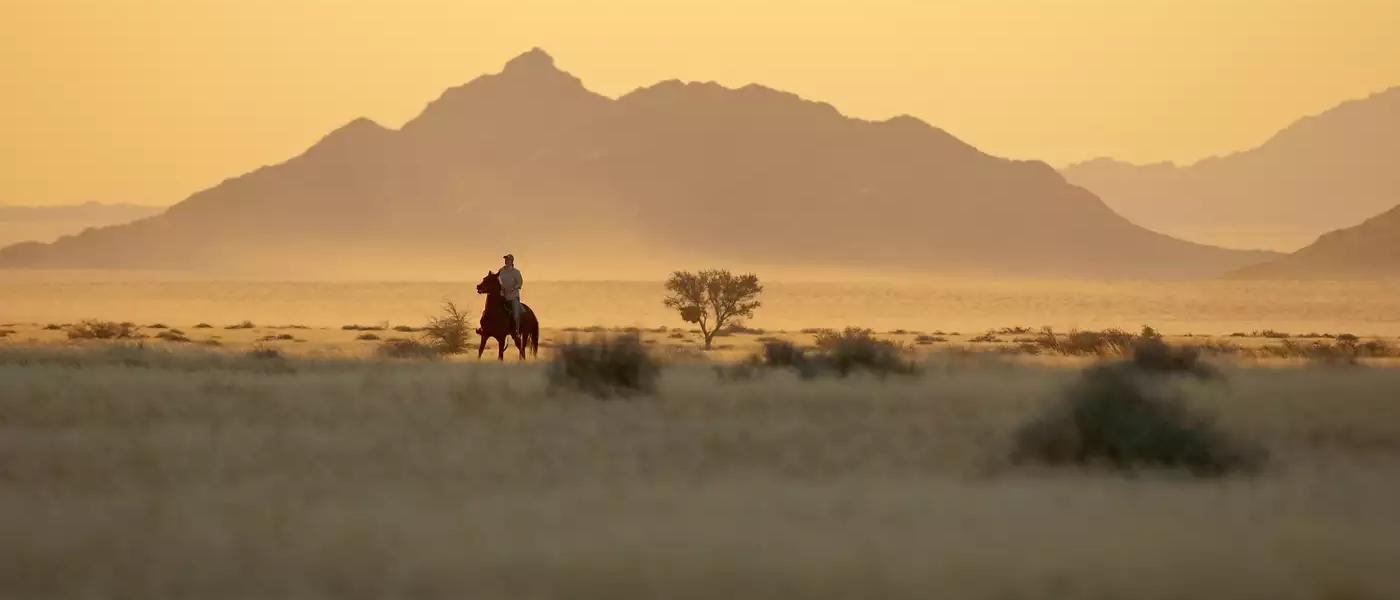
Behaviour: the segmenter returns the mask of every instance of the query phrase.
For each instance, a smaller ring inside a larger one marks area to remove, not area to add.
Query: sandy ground
[[[140,342],[162,347],[182,345],[155,338],[161,332],[174,330],[188,338],[191,344],[223,348],[230,351],[246,351],[256,347],[271,348],[292,356],[327,358],[352,358],[372,356],[381,341],[399,338],[416,338],[421,334],[416,331],[394,331],[396,324],[380,321],[344,325],[363,328],[350,330],[339,327],[308,327],[295,324],[255,324],[250,328],[237,328],[241,323],[221,323],[213,324],[160,322],[136,324]],[[703,338],[697,329],[667,328],[626,328],[593,326],[541,330],[541,358],[548,359],[551,346],[573,340],[586,341],[599,335],[636,334],[659,355],[682,360],[705,360],[723,362],[741,360],[760,352],[764,341],[779,339],[802,345],[812,344],[814,329],[769,331],[727,334],[715,337],[710,351],[703,351]],[[994,333],[994,342],[975,342],[971,340],[989,332],[891,330],[876,332],[876,337],[902,344],[914,356],[936,354],[953,349],[982,352],[997,352],[1011,349],[1035,336],[1035,332]],[[65,323],[0,323],[0,344],[24,345],[69,344]],[[1280,339],[1252,335],[1247,337],[1188,335],[1167,335],[1164,339],[1173,344],[1228,343],[1245,349],[1280,343]],[[1330,340],[1319,337],[1295,336],[1289,339],[1301,343]],[[483,357],[495,357],[497,342],[489,340]],[[451,358],[458,361],[476,360],[474,345],[471,352]],[[508,343],[507,358],[519,360],[516,350]],[[1398,341],[1384,338],[1363,338],[1380,339],[1392,344]]]

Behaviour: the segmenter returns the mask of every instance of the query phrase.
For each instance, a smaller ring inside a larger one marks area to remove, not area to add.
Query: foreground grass
[[[1220,428],[1266,445],[1273,459],[1260,475],[1201,481],[1173,471],[1125,477],[1105,471],[1010,467],[1006,460],[1015,432],[1078,376],[1075,369],[990,357],[932,358],[920,377],[799,380],[791,372],[720,383],[709,365],[676,365],[663,370],[654,395],[604,401],[548,386],[546,365],[259,358],[192,349],[172,352],[100,347],[88,349],[0,349],[0,597],[410,598],[1042,598],[1383,598],[1400,597],[1400,435],[1400,370],[1357,368],[1225,368],[1226,385],[1183,384],[1194,406],[1217,415]]]

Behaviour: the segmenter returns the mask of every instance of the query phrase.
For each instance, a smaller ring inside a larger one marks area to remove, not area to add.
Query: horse
[[[539,323],[533,311],[522,303],[522,310],[520,332],[511,333],[512,318],[501,294],[502,288],[499,279],[498,273],[489,271],[476,288],[478,294],[486,294],[486,301],[480,321],[480,327],[475,331],[481,336],[477,359],[480,359],[490,338],[495,338],[498,343],[498,360],[504,360],[505,339],[508,335],[519,350],[521,360],[526,359],[525,344],[529,343],[533,355],[538,357],[539,331]]]

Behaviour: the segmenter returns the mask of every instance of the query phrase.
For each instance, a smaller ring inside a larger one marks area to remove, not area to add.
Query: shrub
[[[921,345],[927,345],[939,342],[947,342],[946,338],[936,335],[919,334],[915,338],[915,343]]]
[[[393,331],[407,333],[413,333],[421,331],[421,329],[410,326],[404,325],[393,326]]]
[[[1287,333],[1281,332],[1269,329],[1254,332],[1254,337],[1260,337],[1278,339],[1286,339],[1292,337]]]
[[[675,332],[668,335],[668,338],[673,339],[686,339],[687,335],[682,332]]]
[[[208,329],[214,327],[208,323],[202,322],[197,324],[192,328],[199,329]]]
[[[264,360],[279,360],[283,358],[281,352],[274,348],[258,345],[251,349],[245,354],[250,358]]]
[[[443,354],[458,354],[466,351],[470,343],[469,337],[474,331],[469,320],[468,313],[457,308],[453,302],[447,301],[443,305],[442,313],[435,317],[431,317],[423,329],[423,336],[425,340]]]
[[[1325,363],[1346,364],[1356,364],[1359,358],[1391,358],[1400,357],[1400,350],[1381,340],[1370,340],[1362,343],[1356,336],[1346,334],[1338,336],[1335,343],[1316,341],[1309,344],[1302,344],[1288,339],[1277,345],[1262,346],[1250,352],[1253,356],[1269,358],[1306,359]]]
[[[970,339],[968,341],[972,343],[998,343],[1003,341],[1002,339],[997,337],[994,332],[988,330],[988,332]]]
[[[70,327],[67,332],[67,338],[72,339],[127,339],[137,337],[137,329],[130,323],[119,323],[110,321],[84,320]]]
[[[154,337],[161,340],[177,343],[186,343],[190,342],[190,339],[182,334],[177,330],[168,330],[157,333]]]
[[[841,375],[845,376],[856,370],[864,370],[883,375],[891,373],[913,374],[916,370],[913,364],[902,357],[904,347],[893,342],[874,338],[871,330],[852,327],[847,327],[840,333],[828,331],[815,336],[815,344],[821,355],[822,361]]]
[[[341,330],[352,331],[382,331],[386,329],[386,326],[382,325],[373,325],[375,326],[365,325],[351,324],[342,326]]]
[[[399,359],[435,359],[441,356],[438,349],[432,345],[419,340],[395,338],[384,342],[376,350],[376,355],[382,358]]]
[[[373,333],[363,333],[356,337],[356,340],[365,341],[377,341],[381,339],[381,337]]]
[[[150,329],[168,329],[169,327],[162,323],[156,323],[145,326]]]
[[[247,320],[245,320],[237,324],[231,325],[224,327],[224,329],[229,330],[248,329],[252,329],[256,327],[255,324]]]
[[[743,334],[756,335],[762,335],[766,333],[766,330],[759,328],[751,328],[741,321],[737,321],[725,327],[721,335]]]
[[[1203,372],[1204,366],[1196,364],[1194,353],[1166,348],[1159,339],[1139,343],[1131,360],[1087,368],[1079,381],[1068,388],[1059,403],[1021,428],[1016,434],[1012,460],[1043,462],[1049,464],[1100,464],[1122,469],[1142,467],[1184,468],[1198,475],[1215,475],[1256,468],[1264,459],[1263,450],[1228,438],[1209,420],[1188,410],[1169,380],[1171,374]]]
[[[0,329],[0,339],[16,333],[16,331],[11,329]]]
[[[558,346],[549,373],[549,385],[551,389],[572,388],[597,397],[621,396],[653,392],[660,368],[636,335],[625,335],[617,337],[597,336],[590,342],[584,343],[574,340]]]
[[[1067,334],[1058,335],[1050,328],[1046,326],[1034,340],[1035,345],[1046,351],[1067,355],[1116,355],[1127,354],[1136,338],[1133,334],[1117,329],[1108,329],[1101,331],[1071,331]],[[1150,327],[1145,330],[1155,336],[1155,332]]]
[[[66,325],[53,324],[51,323],[44,326],[43,330],[55,331],[65,329]]]

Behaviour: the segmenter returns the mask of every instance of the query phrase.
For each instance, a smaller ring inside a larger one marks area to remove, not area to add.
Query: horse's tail
[[[540,329],[537,323],[530,336],[530,340],[532,357],[538,357],[538,353]]]

